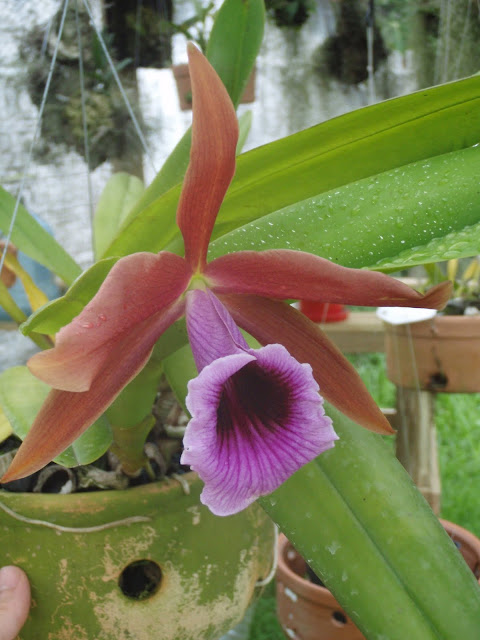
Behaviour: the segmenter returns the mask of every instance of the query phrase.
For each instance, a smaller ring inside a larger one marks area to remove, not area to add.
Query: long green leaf
[[[332,449],[301,469],[269,496],[259,499],[260,503],[336,596],[340,603],[369,639],[411,640],[476,640],[480,626],[480,590],[473,575],[405,471],[382,438],[356,425],[330,406],[326,408],[340,439]],[[188,379],[197,374],[189,346],[164,361],[165,372],[178,398],[184,402]]]
[[[239,157],[236,175],[222,206],[213,235],[214,239],[234,229],[287,206],[355,181],[414,162],[471,146],[480,140],[480,75],[467,79],[433,88],[360,109],[249,152]],[[131,218],[107,251],[107,255],[125,255],[139,249],[157,251],[166,248],[180,252],[182,245],[175,224],[175,213],[180,190],[178,185]]]
[[[137,177],[124,172],[120,172],[113,175],[107,183],[102,193],[97,206],[93,223],[94,235],[94,251],[96,258],[100,257],[117,233],[130,210],[140,198],[145,189],[143,182]]]
[[[50,391],[50,387],[33,376],[27,368],[23,366],[9,368],[0,375],[0,404],[12,427],[15,434],[22,439],[26,436],[42,404]],[[68,467],[88,464],[98,459],[111,446],[112,438],[109,422],[102,415],[88,430],[60,455],[54,461]]]
[[[478,254],[480,245],[480,199],[478,195],[480,168],[480,147],[473,147],[407,165],[333,190],[278,211],[225,235],[211,245],[209,258],[244,249],[257,249],[288,248],[317,254],[349,267],[394,268],[400,269],[419,264]]]
[[[12,242],[16,247],[36,261],[45,266],[69,284],[80,274],[81,269],[66,251],[61,247],[47,230],[33,217],[27,211],[23,206],[19,204],[12,236]],[[10,225],[15,206],[15,198],[0,186],[0,230],[7,235]]]
[[[225,0],[216,15],[208,43],[206,55],[224,83],[235,106],[239,103],[241,95],[251,73],[262,42],[264,26],[264,0]],[[134,219],[140,212],[148,210],[150,205],[166,192],[182,181],[188,164],[191,142],[191,129],[189,128],[165,162],[163,166],[140,200],[128,215],[128,220]],[[161,213],[155,206],[154,219],[159,220]],[[173,209],[175,211],[179,193],[173,200]],[[116,255],[116,250],[109,250],[104,255]],[[163,233],[162,227],[157,227],[155,234]]]
[[[263,38],[265,15],[264,2],[260,0],[227,0],[217,13],[207,46],[206,55],[226,87],[234,105],[237,106],[254,67],[255,63]]]
[[[137,427],[149,416],[152,414],[152,409],[158,390],[162,373],[162,361],[157,357],[157,353],[155,350],[147,364],[131,382],[125,387],[106,411],[106,416],[114,428],[129,429]]]
[[[402,467],[388,450],[381,438],[362,429],[330,407],[329,411],[340,439],[333,450],[323,454],[314,462],[301,469],[271,495],[259,501],[262,505],[325,582],[367,638],[438,640],[476,640],[480,626],[480,589],[471,571]]]
[[[266,216],[224,236],[211,245],[209,258],[244,249],[287,248],[311,252],[349,267],[383,269],[399,269],[419,264],[478,254],[480,243],[480,200],[478,196],[478,176],[480,172],[480,147],[472,147],[418,162],[341,187]],[[44,307],[21,326],[26,335],[33,330],[51,335],[77,315],[95,293],[114,262],[113,258],[96,264],[79,279],[65,296]]]
[[[24,312],[20,308],[6,286],[0,278],[0,305],[4,310],[11,317],[13,321],[19,324],[24,322],[27,318]],[[33,342],[43,349],[47,348],[51,346],[49,339],[32,331],[29,336]]]

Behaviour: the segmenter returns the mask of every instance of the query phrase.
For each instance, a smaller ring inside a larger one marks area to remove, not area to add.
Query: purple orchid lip
[[[299,468],[333,445],[337,438],[330,419],[324,414],[323,401],[309,364],[299,364],[282,345],[272,344],[256,350],[249,347],[227,310],[211,292],[197,290],[187,293],[187,327],[192,348],[200,374],[188,384],[187,406],[192,416],[186,431],[181,462],[196,471],[205,483],[201,499],[216,515],[230,515],[245,508],[260,496],[270,493]]]
[[[190,343],[197,368],[200,373],[206,365],[219,358],[236,353],[242,353],[249,349],[248,345],[233,319],[224,306],[213,293],[208,290],[194,289],[186,293],[186,309],[187,329]]]

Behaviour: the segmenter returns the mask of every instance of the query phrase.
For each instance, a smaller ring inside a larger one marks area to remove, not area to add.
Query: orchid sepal
[[[208,247],[218,211],[235,172],[235,160],[238,137],[238,123],[233,105],[222,82],[214,70],[195,46],[189,42],[188,49],[189,63],[192,87],[194,116],[192,126],[192,141],[189,164],[184,180],[177,212],[177,223],[183,237],[185,249],[185,258],[193,271],[202,270],[205,266]]]
[[[451,296],[452,286],[450,282],[442,282],[423,295],[398,280],[378,272],[347,268],[315,255],[293,250],[278,249],[262,251],[240,251],[217,258],[206,266],[205,275],[214,291],[219,294],[235,293],[262,296],[283,299],[297,299],[365,306],[397,306],[420,307],[442,309]]]
[[[87,391],[76,392],[53,389],[48,396],[8,470],[0,480],[0,482],[8,482],[31,474],[43,467],[77,438],[107,409],[123,389],[147,363],[156,340],[171,325],[184,314],[184,301],[180,299],[166,310],[160,312],[136,327],[122,341],[118,341]],[[60,425],[61,428],[52,429],[52,425]]]
[[[185,290],[191,277],[191,272],[183,259],[173,254],[163,252],[159,254],[139,253],[120,259],[111,269],[96,295],[73,321],[57,333],[55,348],[35,354],[27,364],[34,375],[56,389],[79,392],[87,391],[115,347],[116,342],[125,342],[125,337],[140,324],[169,307]]]

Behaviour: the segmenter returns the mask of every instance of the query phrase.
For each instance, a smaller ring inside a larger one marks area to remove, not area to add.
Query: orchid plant
[[[381,273],[349,269],[309,253],[285,250],[235,252],[207,262],[208,245],[218,211],[234,173],[238,131],[236,113],[224,85],[204,56],[191,44],[188,49],[194,104],[191,156],[177,212],[177,223],[184,239],[185,258],[169,252],[132,254],[117,261],[96,295],[73,321],[58,332],[54,348],[36,354],[28,363],[30,371],[52,389],[2,482],[7,482],[34,473],[59,454],[99,418],[131,379],[145,366],[160,335],[182,316],[186,315],[188,335],[199,375],[190,384],[186,403],[192,418],[185,433],[182,463],[196,470],[206,485],[201,499],[216,515],[231,515],[274,490],[299,468],[333,445],[336,438],[330,419],[324,415],[322,393],[343,412],[373,431],[392,433],[389,423],[374,403],[355,370],[316,326],[279,299],[304,298],[370,306],[386,305],[442,308],[450,296],[450,283],[442,283],[424,295]],[[251,350],[234,321],[266,346]]]
[[[129,473],[146,463],[141,450],[151,424],[142,411],[152,403],[160,371],[165,370],[192,417],[185,432],[182,462],[198,472],[205,484],[201,500],[217,515],[233,514],[257,499],[322,577],[368,638],[475,639],[480,621],[480,598],[477,585],[424,501],[378,435],[392,430],[353,368],[317,327],[288,303],[297,298],[361,305],[442,307],[450,296],[450,284],[442,283],[422,295],[379,271],[425,262],[425,254],[436,260],[455,244],[457,255],[475,255],[480,215],[476,201],[479,150],[470,147],[480,138],[479,78],[425,93],[370,107],[235,159],[238,133],[236,114],[229,95],[239,96],[242,83],[222,82],[217,74],[235,43],[239,65],[253,32],[246,28],[217,49],[206,50],[209,61],[191,44],[188,49],[193,95],[193,125],[189,165],[181,187],[187,138],[121,223],[118,234],[102,249],[102,258],[74,282],[64,297],[38,310],[21,328],[31,336],[55,336],[55,346],[32,357],[28,366],[35,377],[52,387],[2,483],[38,470],[106,414],[117,452]],[[17,246],[61,268],[70,283],[79,273],[61,254],[31,246],[22,216]],[[154,391],[143,395],[143,410],[125,426],[108,419],[138,401],[143,383]],[[429,173],[422,197],[426,212],[435,211],[435,223],[419,224],[417,185]],[[259,4],[229,1],[230,10],[259,13]],[[213,42],[221,25],[236,23],[221,7],[212,34]],[[392,217],[392,190],[402,188],[402,205]],[[452,202],[466,205],[452,217]],[[246,80],[250,64],[241,64]]]

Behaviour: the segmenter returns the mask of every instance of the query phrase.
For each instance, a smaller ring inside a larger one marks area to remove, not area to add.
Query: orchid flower
[[[156,341],[169,326],[186,314],[188,335],[199,374],[189,385],[186,403],[192,417],[185,434],[182,462],[191,466],[206,483],[201,499],[215,513],[225,515],[239,511],[258,497],[271,492],[300,467],[333,445],[336,438],[330,419],[324,413],[322,396],[359,424],[379,433],[391,433],[391,428],[354,369],[316,325],[285,301],[295,298],[369,306],[443,307],[449,297],[450,285],[444,282],[423,295],[384,274],[346,268],[314,255],[292,250],[240,251],[207,262],[208,247],[216,217],[235,170],[235,155],[238,133],[236,114],[225,88],[207,60],[192,44],[188,48],[193,98],[193,126],[191,155],[177,211],[177,222],[184,240],[185,258],[168,252],[132,254],[117,261],[96,295],[73,321],[59,331],[55,347],[34,356],[27,364],[34,375],[53,387],[2,483],[33,473],[59,454],[101,415],[125,386],[146,364]],[[243,329],[265,346],[255,350],[249,347],[238,327]]]

